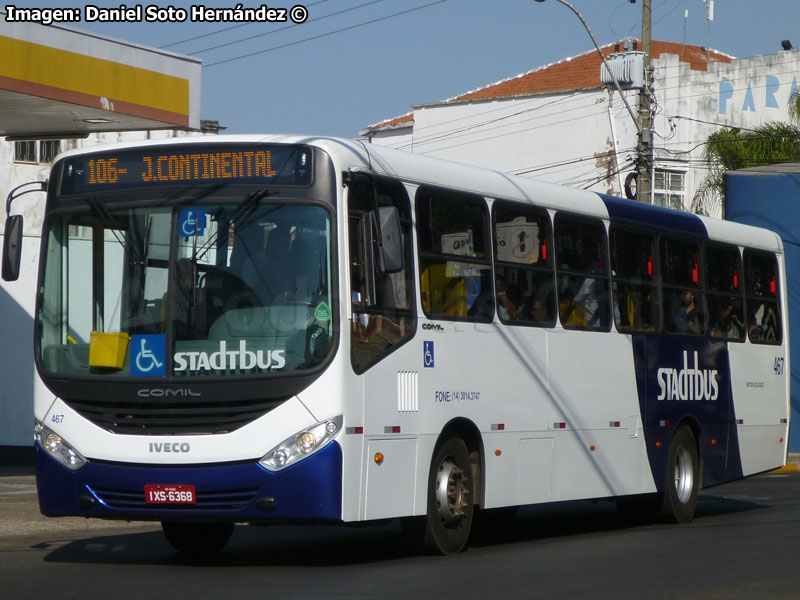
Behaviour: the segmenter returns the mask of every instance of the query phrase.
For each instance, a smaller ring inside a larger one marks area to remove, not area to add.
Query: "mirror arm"
[[[47,188],[48,180],[42,181],[35,181],[24,183],[12,189],[8,194],[6,204],[6,213],[9,217],[12,201],[27,193],[38,192],[44,192]],[[36,186],[29,189],[23,189],[29,186]]]

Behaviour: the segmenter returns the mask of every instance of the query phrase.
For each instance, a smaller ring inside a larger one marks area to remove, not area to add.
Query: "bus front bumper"
[[[334,441],[315,454],[278,472],[270,472],[255,462],[189,466],[139,465],[91,461],[76,471],[67,470],[36,444],[36,473],[40,510],[45,516],[77,516],[129,520],[165,520],[255,522],[329,521],[341,519],[342,452],[338,443]],[[195,500],[194,504],[151,504],[146,501],[145,485],[194,486]]]

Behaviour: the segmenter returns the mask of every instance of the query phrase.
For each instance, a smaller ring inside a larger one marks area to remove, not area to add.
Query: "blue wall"
[[[725,219],[733,221],[766,228],[777,232],[784,242],[788,285],[788,307],[790,328],[791,396],[791,426],[789,444],[789,452],[800,452],[800,164],[796,164],[729,172],[726,176],[726,194]]]

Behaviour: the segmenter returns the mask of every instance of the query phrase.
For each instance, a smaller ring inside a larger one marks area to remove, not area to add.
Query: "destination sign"
[[[65,163],[59,188],[61,196],[138,187],[238,183],[285,185],[307,185],[311,178],[311,150],[304,146],[227,145],[218,144],[209,145],[192,144],[184,146],[165,146],[105,153],[95,153],[68,158]]]

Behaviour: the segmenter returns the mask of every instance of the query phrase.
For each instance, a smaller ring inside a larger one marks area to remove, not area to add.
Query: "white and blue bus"
[[[616,498],[621,506],[653,511],[679,523],[693,518],[698,490],[784,465],[789,424],[789,364],[785,266],[780,238],[772,232],[346,140],[295,136],[222,136],[111,146],[62,154],[54,163],[48,184],[35,315],[35,363],[45,391],[34,398],[36,465],[40,509],[46,515],[160,521],[169,542],[181,552],[213,551],[225,545],[236,523],[359,522],[405,517],[438,552],[462,550],[477,510],[588,498]],[[13,279],[18,272],[20,216],[8,216],[3,276]]]

